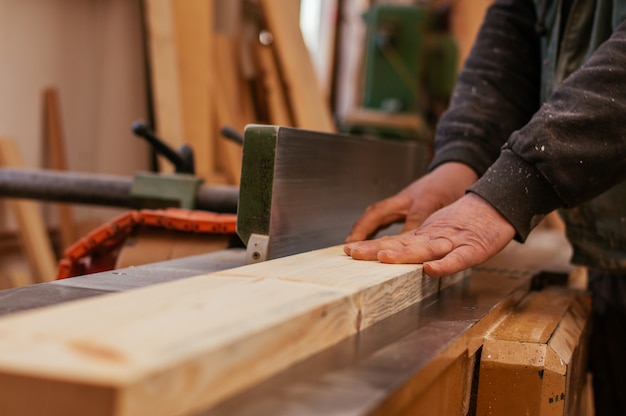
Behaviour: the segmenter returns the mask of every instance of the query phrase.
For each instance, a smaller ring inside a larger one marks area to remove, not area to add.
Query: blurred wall
[[[73,171],[129,175],[148,166],[147,146],[129,132],[134,119],[144,118],[146,113],[140,0],[0,0],[0,136],[13,138],[18,142],[26,167],[43,169],[45,157],[43,153],[42,92],[47,87],[55,87],[59,90],[68,168]],[[81,218],[97,213],[95,209],[81,209],[76,213]]]

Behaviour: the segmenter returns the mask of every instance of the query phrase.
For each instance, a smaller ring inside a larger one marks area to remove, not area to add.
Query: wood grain
[[[126,415],[182,414],[208,406],[242,390],[374,323],[433,292],[435,288],[430,278],[423,276],[421,267],[414,265],[387,265],[354,261],[343,254],[340,246],[220,272],[19,314],[0,320],[0,414],[10,414],[18,409],[20,414],[84,414],[71,409],[104,409],[103,414]]]

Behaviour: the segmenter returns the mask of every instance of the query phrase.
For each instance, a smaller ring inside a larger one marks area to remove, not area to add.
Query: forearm
[[[511,136],[498,160],[471,190],[489,201],[515,226],[518,238],[523,240],[540,217],[556,208],[574,206],[602,193],[626,177],[626,23],[622,23],[607,42],[602,45],[581,68],[565,80],[526,126]]]
[[[498,0],[488,11],[473,48],[460,74],[448,109],[439,122],[435,144],[436,154],[430,170],[443,163],[453,161],[465,163],[480,175],[496,160],[502,145],[514,131],[525,125],[539,106],[540,58],[539,41],[534,29],[536,19],[533,3],[529,1]]]

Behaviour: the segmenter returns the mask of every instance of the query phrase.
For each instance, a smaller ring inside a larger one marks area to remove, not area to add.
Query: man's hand
[[[352,242],[361,241],[371,237],[381,229],[395,223],[405,221],[403,230],[408,231],[416,228],[424,222],[433,212],[450,204],[465,194],[465,190],[477,180],[477,174],[467,165],[455,162],[449,162],[438,167],[428,174],[417,180],[396,195],[378,202],[368,207],[364,213],[354,225],[345,242]]]
[[[346,254],[358,260],[378,260],[384,263],[424,263],[424,272],[433,277],[443,277],[482,263],[500,251],[515,236],[515,231],[511,224],[494,208],[479,196],[469,193],[452,204],[436,212],[425,221],[420,228],[391,237],[385,237],[370,241],[364,241],[347,244],[344,248]]]

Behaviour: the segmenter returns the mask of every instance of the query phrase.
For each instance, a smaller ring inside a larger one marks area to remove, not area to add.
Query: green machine
[[[433,126],[446,105],[456,80],[457,58],[457,45],[448,28],[448,9],[421,5],[385,5],[372,6],[364,16],[367,28],[366,52],[365,57],[361,109],[347,118],[348,131],[355,133],[361,132],[391,138],[421,140],[431,140]]]

